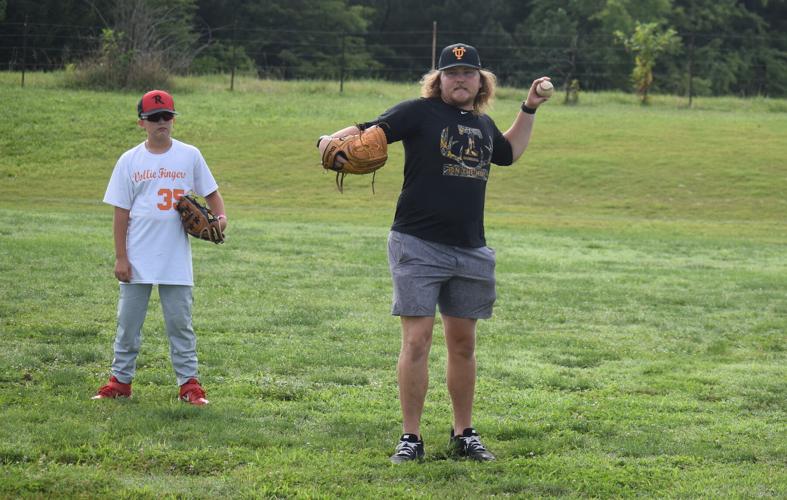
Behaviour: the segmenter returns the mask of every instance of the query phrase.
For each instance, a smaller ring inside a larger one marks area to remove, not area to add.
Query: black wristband
[[[526,102],[523,101],[521,107],[521,111],[527,114],[529,114],[534,115],[536,112],[536,108],[531,108],[526,105]]]

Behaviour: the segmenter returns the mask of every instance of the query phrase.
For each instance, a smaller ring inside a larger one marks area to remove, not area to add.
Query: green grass
[[[159,497],[443,497],[783,497],[787,496],[787,341],[787,228],[786,101],[699,98],[689,111],[682,99],[658,95],[647,109],[625,94],[582,94],[579,107],[552,102],[539,111],[531,148],[515,167],[494,169],[488,190],[486,236],[498,255],[498,301],[493,319],[480,323],[475,424],[500,460],[492,464],[467,463],[446,457],[451,405],[444,384],[445,349],[439,325],[431,357],[431,381],[422,426],[429,458],[424,463],[393,467],[386,460],[401,429],[395,373],[399,341],[398,320],[389,314],[391,288],[385,253],[385,239],[401,181],[401,145],[393,146],[390,163],[377,174],[375,195],[366,177],[347,178],[343,195],[320,169],[314,143],[318,135],[376,116],[382,110],[417,93],[417,86],[349,81],[342,96],[335,82],[280,82],[239,80],[236,93],[227,92],[227,78],[180,79],[175,94],[179,115],[174,136],[200,147],[220,183],[232,224],[226,246],[194,243],[195,317],[202,377],[213,405],[201,410],[178,404],[157,294],[151,302],[132,400],[92,402],[88,399],[107,376],[114,330],[117,284],[112,278],[111,209],[100,202],[118,154],[144,139],[134,120],[136,94],[63,91],[56,75],[29,74],[23,90],[15,73],[0,73],[3,119],[0,124],[0,399],[0,497],[32,496]],[[503,88],[491,114],[503,130],[511,123],[523,93]]]

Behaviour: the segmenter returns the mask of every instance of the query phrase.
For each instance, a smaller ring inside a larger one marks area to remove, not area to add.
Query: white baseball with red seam
[[[551,82],[547,80],[544,80],[537,85],[536,89],[536,93],[541,97],[551,97],[554,92],[554,88]]]

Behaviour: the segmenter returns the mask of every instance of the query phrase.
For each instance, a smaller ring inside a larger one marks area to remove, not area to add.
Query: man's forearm
[[[527,148],[531,137],[534,123],[534,115],[525,113],[520,111],[511,127],[503,134],[511,145],[513,161],[517,161],[522,155]]]

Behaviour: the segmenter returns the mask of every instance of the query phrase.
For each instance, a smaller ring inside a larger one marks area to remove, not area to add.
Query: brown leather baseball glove
[[[384,165],[387,160],[387,139],[384,131],[378,125],[365,130],[361,130],[360,134],[347,136],[339,138],[331,138],[322,155],[322,167],[337,172],[336,181],[339,191],[343,191],[343,182],[345,174],[364,174],[373,173]],[[341,165],[336,162],[337,157],[341,157],[344,161]]]
[[[176,208],[180,214],[182,223],[184,228],[187,233],[197,238],[213,242],[219,244],[224,242],[224,236],[221,230],[220,222],[210,210],[201,198],[192,193],[189,193],[182,196],[178,202]]]

